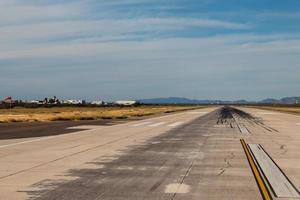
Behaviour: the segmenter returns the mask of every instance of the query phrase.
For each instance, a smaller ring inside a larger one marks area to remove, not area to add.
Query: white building
[[[92,101],[91,104],[94,105],[104,105],[104,102],[102,101]]]
[[[29,101],[28,102],[28,103],[33,104],[43,104],[43,102],[38,100],[31,100]]]
[[[115,104],[120,105],[133,105],[137,104],[137,101],[127,100],[118,100],[120,101],[115,101]]]
[[[84,102],[81,100],[77,100],[69,99],[71,100],[66,100],[62,102],[65,104],[71,104],[76,105],[81,104]]]

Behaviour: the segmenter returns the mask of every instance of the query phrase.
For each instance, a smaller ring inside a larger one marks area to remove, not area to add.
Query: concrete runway
[[[297,199],[298,191],[300,187],[300,116],[270,111],[248,108],[230,108],[214,107],[159,116],[137,121],[131,121],[118,124],[77,124],[72,127],[68,127],[66,134],[55,133],[46,135],[32,134],[28,137],[14,137],[10,138],[4,137],[0,142],[0,199],[27,199],[78,200],[109,199],[113,200],[124,199],[156,199],[263,199],[263,193],[240,140],[244,139],[246,146],[263,148],[267,154],[249,152],[265,186],[267,191],[272,199],[292,199],[291,194]],[[260,155],[270,158],[266,163]],[[281,190],[287,184],[276,184],[282,182],[289,183],[288,187]],[[289,189],[294,189],[290,195]],[[267,173],[269,169],[273,173]]]

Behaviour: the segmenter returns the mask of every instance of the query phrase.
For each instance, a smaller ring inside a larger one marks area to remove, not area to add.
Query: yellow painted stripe
[[[243,139],[240,140],[245,152],[249,163],[255,178],[259,188],[264,200],[272,200],[272,198],[262,177],[260,173],[259,172],[258,167],[256,165],[248,147]]]

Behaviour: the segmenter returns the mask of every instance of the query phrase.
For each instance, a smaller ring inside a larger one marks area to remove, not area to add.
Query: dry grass
[[[71,120],[86,120],[107,119],[126,118],[140,116],[144,116],[153,114],[173,112],[186,110],[204,107],[205,106],[165,106],[148,106],[126,107],[64,107],[42,108],[18,108],[18,107],[11,109],[0,109],[0,122],[21,122],[44,121],[48,121]]]
[[[281,106],[275,105],[277,106],[246,106],[249,107],[258,108],[268,110],[277,111],[291,113],[300,114],[300,107],[298,106]]]

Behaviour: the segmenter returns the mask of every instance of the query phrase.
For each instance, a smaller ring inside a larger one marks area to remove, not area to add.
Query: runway
[[[6,137],[0,135],[0,199],[82,200],[107,199],[117,200],[122,199],[134,200],[147,199],[240,199],[265,199],[264,192],[271,199],[298,199],[300,184],[300,116],[276,112],[265,111],[251,108],[225,107],[220,106],[156,116],[140,120],[126,121],[109,123],[75,124],[65,127],[63,132],[61,128],[46,134],[41,134],[36,130],[34,134],[24,133],[17,137],[8,137],[9,128],[5,131]],[[47,129],[47,125],[43,125],[41,129]]]

